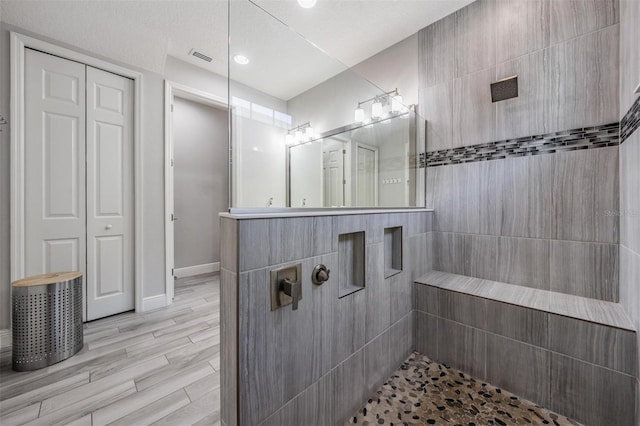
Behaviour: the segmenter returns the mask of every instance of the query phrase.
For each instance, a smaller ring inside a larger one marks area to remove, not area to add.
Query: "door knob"
[[[106,230],[108,230],[112,229],[113,226],[111,224],[107,224],[105,227]]]

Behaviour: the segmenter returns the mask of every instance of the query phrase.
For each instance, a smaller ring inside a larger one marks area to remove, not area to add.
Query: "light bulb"
[[[303,136],[303,132],[299,129],[295,131],[295,142],[297,143],[301,141],[302,141]]]
[[[248,58],[245,56],[241,54],[236,54],[233,58],[235,62],[241,65],[245,65],[249,63],[250,62]]]
[[[382,117],[382,103],[379,101],[375,101],[372,105],[372,114],[371,114],[373,119],[377,119],[381,117]]]
[[[401,95],[398,94],[394,96],[393,95],[392,100],[391,111],[395,113],[401,112],[404,108],[403,103],[403,99]]]
[[[298,2],[301,7],[309,9],[315,6],[317,0],[298,0]]]
[[[359,107],[356,110],[355,108],[354,116],[354,120],[356,123],[360,123],[364,121],[365,117],[364,113],[364,109],[363,109]]]
[[[290,145],[294,144],[295,140],[294,135],[287,133],[286,137],[285,138],[285,143],[286,145]]]
[[[313,127],[309,126],[308,126],[305,131],[305,137],[309,140],[313,139],[314,134],[313,131]]]

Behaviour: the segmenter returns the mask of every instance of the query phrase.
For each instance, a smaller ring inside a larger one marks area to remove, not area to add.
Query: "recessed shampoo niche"
[[[402,271],[402,255],[403,257],[402,248],[403,244],[402,239],[402,226],[397,226],[399,227],[384,228],[384,275],[386,279]]]
[[[340,234],[338,238],[339,274],[339,297],[341,298],[365,288],[365,232],[356,232],[354,233]]]

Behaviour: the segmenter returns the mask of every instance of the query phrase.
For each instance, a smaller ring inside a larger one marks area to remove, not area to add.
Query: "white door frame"
[[[379,205],[378,191],[379,181],[378,182],[379,174],[379,151],[378,147],[373,146],[358,142],[356,142],[355,155],[356,159],[355,160],[356,171],[355,175],[356,181],[356,192],[358,189],[358,175],[357,171],[358,157],[358,148],[362,147],[363,148],[374,152],[374,192],[375,206]],[[357,198],[357,192],[356,194],[356,200]]]
[[[142,130],[142,109],[143,77],[142,73],[126,68],[31,37],[15,32],[10,32],[11,83],[10,124],[11,128],[10,137],[11,143],[10,152],[11,198],[11,281],[24,278],[26,261],[25,244],[25,161],[24,155],[25,143],[25,103],[24,94],[25,49],[30,48],[84,64],[126,77],[134,80],[134,137],[134,260],[135,282],[134,286],[135,310],[140,313],[143,309],[143,292],[142,288],[144,276],[142,267],[143,253],[142,225],[143,213],[142,203],[143,185],[142,177],[143,163],[141,152]]]
[[[165,134],[165,159],[164,176],[165,198],[165,290],[167,306],[172,303],[174,295],[174,265],[175,261],[174,246],[174,226],[172,218],[174,211],[173,154],[174,150],[173,131],[172,108],[174,97],[178,97],[228,111],[228,99],[171,81],[165,80],[164,112]]]

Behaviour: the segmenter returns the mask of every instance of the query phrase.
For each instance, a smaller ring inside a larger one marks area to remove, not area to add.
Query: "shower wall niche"
[[[386,279],[397,274],[402,271],[402,261],[403,256],[402,249],[403,245],[402,232],[402,227],[384,228],[384,275]]]
[[[365,285],[365,232],[354,232],[356,233],[340,234],[338,238],[339,276],[339,297],[341,298],[349,295],[357,291],[364,289]]]

